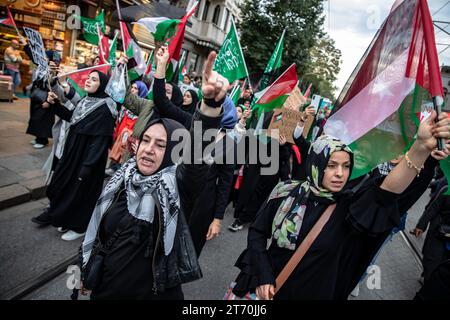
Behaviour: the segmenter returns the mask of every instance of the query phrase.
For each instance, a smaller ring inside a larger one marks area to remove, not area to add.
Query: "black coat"
[[[198,279],[201,275],[194,249],[191,245],[188,225],[184,217],[191,215],[195,202],[204,187],[209,165],[191,160],[190,164],[181,163],[176,170],[176,178],[180,199],[181,211],[178,218],[177,229],[173,248],[167,257],[164,253],[162,237],[163,228],[156,216],[152,224],[135,218],[129,214],[125,197],[113,204],[103,218],[99,229],[101,242],[105,244],[117,229],[123,218],[131,222],[117,240],[112,247],[104,260],[103,277],[99,286],[93,290],[91,297],[95,299],[183,299],[181,284]],[[204,115],[197,111],[193,116],[193,120],[201,120],[204,130],[219,127],[221,117],[211,118]],[[209,142],[203,141],[203,149]],[[191,139],[193,135],[193,128],[191,128]],[[193,148],[190,154],[194,156]],[[194,144],[190,143],[192,149]]]
[[[210,225],[214,219],[218,219],[223,220],[224,215],[228,202],[233,180],[233,175],[235,167],[236,157],[233,163],[225,163],[224,158],[220,163],[214,163],[210,166],[205,183],[195,205],[191,215],[187,217],[192,237],[197,255],[199,256],[206,241],[206,236]],[[225,151],[225,144],[232,144],[236,151],[236,143],[230,140],[228,136],[217,143],[217,147]]]
[[[336,209],[327,223],[298,266],[273,299],[346,299],[350,293],[358,283],[377,252],[393,228],[399,225],[401,216],[423,194],[432,178],[436,161],[429,158],[421,175],[412,182],[405,192],[399,195],[384,190],[379,187],[384,178],[370,179],[356,193],[344,192],[339,196]],[[248,246],[236,262],[236,266],[241,269],[234,292],[241,295],[263,284],[274,284],[277,276],[292,256],[294,251],[278,247],[275,240],[267,249],[267,240],[272,236],[272,223],[275,215],[284,198],[278,198],[265,203],[259,212],[256,221],[249,229]],[[297,242],[297,247],[303,240],[329,204],[328,200],[310,196]],[[291,195],[298,194],[298,187],[292,191]]]
[[[55,116],[53,112],[48,108],[43,108],[42,105],[47,99],[47,97],[49,90],[40,82],[34,82],[31,90],[30,103],[30,117],[26,133],[35,136],[39,138],[52,138],[52,128],[54,124],[55,120]]]
[[[107,105],[104,104],[71,127],[65,144],[63,154],[56,167],[46,194],[50,200],[51,206],[49,212],[53,226],[66,228],[79,233],[85,232],[97,200],[102,190],[104,179],[104,171],[114,128],[114,119]],[[63,120],[70,121],[73,112],[56,103],[51,109]]]
[[[450,258],[450,253],[445,246],[446,245],[445,240],[440,237],[438,230],[439,226],[442,224],[450,225],[450,196],[441,194],[428,206],[419,220],[416,227],[424,231],[426,231],[429,224],[428,232],[422,249],[423,255],[423,263],[424,271],[423,275],[426,280],[429,279],[432,273],[438,265],[446,259]],[[443,194],[447,190],[442,190]]]

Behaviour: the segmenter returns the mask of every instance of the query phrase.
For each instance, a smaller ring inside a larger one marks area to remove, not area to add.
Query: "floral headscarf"
[[[297,240],[302,224],[304,215],[306,211],[306,203],[311,193],[320,198],[324,198],[334,202],[334,194],[322,186],[322,182],[324,173],[332,153],[339,151],[344,151],[349,153],[351,161],[351,169],[353,166],[353,154],[349,147],[342,143],[339,139],[326,135],[318,138],[310,147],[306,163],[306,170],[307,180],[300,185],[298,194],[292,194],[292,190],[299,186],[299,182],[292,182],[288,184],[281,183],[276,187],[270,196],[269,200],[282,197],[286,197],[279,207],[274,219],[272,226],[272,237],[277,243],[278,247],[295,250]]]

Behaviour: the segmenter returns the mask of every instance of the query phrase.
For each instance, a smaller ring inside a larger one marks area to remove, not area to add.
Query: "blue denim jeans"
[[[5,69],[4,72],[5,75],[9,75],[12,77],[13,83],[13,91],[14,93],[18,90],[17,89],[21,82],[21,79],[20,72],[13,71],[8,69]]]

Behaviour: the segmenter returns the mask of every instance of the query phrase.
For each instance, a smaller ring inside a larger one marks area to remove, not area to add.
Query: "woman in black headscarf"
[[[103,173],[107,162],[108,149],[111,144],[115,118],[117,113],[115,103],[104,91],[108,82],[108,76],[98,71],[92,71],[85,83],[85,89],[87,96],[81,99],[76,93],[74,88],[70,87],[62,80],[62,85],[65,89],[67,100],[77,107],[71,111],[61,105],[54,93],[50,92],[47,100],[55,114],[71,124],[58,138],[58,147],[54,154],[62,152],[62,156],[58,162],[47,190],[47,195],[51,204],[50,209],[32,220],[41,225],[51,224],[63,232],[62,239],[70,241],[80,237],[85,233],[91,215],[102,189],[104,178]]]
[[[183,100],[182,109],[185,111],[191,113],[189,114],[193,114],[198,103],[199,99],[197,94],[194,90],[190,89],[189,89],[184,93]]]
[[[83,287],[92,291],[91,299],[183,299],[181,284],[199,279],[201,273],[184,214],[190,210],[203,185],[209,167],[199,157],[175,166],[177,160],[172,158],[172,151],[179,140],[172,140],[172,133],[184,127],[174,120],[162,118],[150,121],[141,135],[136,156],[127,161],[112,177],[98,201],[92,216],[82,247]],[[190,131],[190,154],[194,157],[193,126],[194,121],[201,121],[203,130],[219,127],[222,114],[221,106],[226,91],[227,81],[212,70],[215,57],[214,53],[209,56],[207,63],[208,82],[203,83],[203,96],[208,97],[195,112]],[[164,78],[165,70],[158,68],[155,77]],[[168,55],[159,51],[157,59],[168,59]],[[201,141],[201,145],[204,149],[210,141]]]
[[[439,122],[435,124],[436,112],[429,119],[420,125],[416,140],[401,162],[385,177],[367,180],[367,185],[357,190],[345,190],[353,165],[352,151],[338,139],[325,135],[318,138],[310,147],[306,165],[306,181],[283,182],[278,185],[261,208],[256,220],[249,230],[247,248],[241,255],[235,265],[241,269],[233,292],[241,297],[249,291],[255,292],[260,299],[346,299],[363,275],[374,256],[393,228],[399,224],[401,215],[410,204],[402,200],[407,192],[410,199],[418,199],[427,188],[432,178],[437,161],[429,156],[437,145],[437,138],[450,139],[450,120],[445,112],[440,115]],[[331,214],[309,249],[282,286],[275,280],[319,219],[330,206]],[[440,154],[445,158],[450,152],[450,147]],[[267,248],[267,240],[271,238],[271,244]]]
[[[31,143],[35,149],[41,149],[48,145],[48,139],[52,137],[52,130],[55,120],[55,114],[49,109],[49,105],[46,101],[48,93],[50,89],[48,84],[47,77],[40,79],[34,79],[30,91],[30,117],[26,133],[35,136],[35,139],[31,141]],[[60,60],[55,54],[54,52],[49,50],[46,53],[50,68],[52,72],[59,66]],[[29,46],[27,44],[25,51],[31,59],[34,59]],[[33,61],[36,65],[38,63]]]

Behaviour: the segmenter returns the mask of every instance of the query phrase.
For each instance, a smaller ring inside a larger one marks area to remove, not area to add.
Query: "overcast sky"
[[[345,84],[348,78],[368,46],[376,32],[388,15],[394,0],[327,0],[330,1],[330,14],[328,18],[328,2],[326,2],[325,7],[327,18],[324,28],[336,42],[336,46],[342,51],[342,58],[341,71],[335,84],[338,88],[337,95]],[[446,21],[450,22],[450,1],[446,0],[428,0],[429,7],[434,21]],[[435,28],[436,40],[436,44],[445,44],[450,45],[450,36],[442,32]],[[447,50],[439,55],[440,64],[450,65],[450,47]],[[445,49],[446,46],[437,45],[438,53]],[[450,32],[450,25],[438,24],[442,27],[446,27],[446,31]]]

